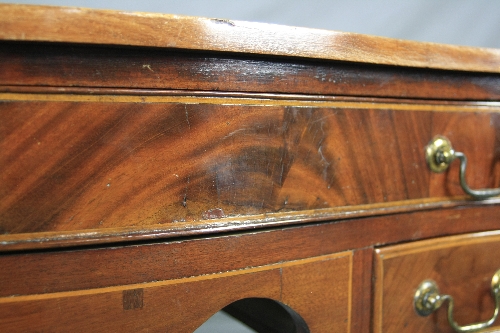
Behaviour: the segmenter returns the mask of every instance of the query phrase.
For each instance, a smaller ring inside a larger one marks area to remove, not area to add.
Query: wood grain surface
[[[423,43],[348,33],[289,27],[267,24],[155,14],[122,12],[76,8],[0,4],[0,39],[8,40],[58,42],[93,44],[126,45],[259,54],[312,58],[415,67],[500,73],[500,50]]]
[[[160,89],[170,89],[194,91],[304,94],[310,94],[322,98],[326,95],[440,99],[453,100],[500,100],[500,74],[460,72],[362,64],[346,62],[288,58],[267,57],[228,53],[222,54],[143,48],[129,48],[49,43],[2,42],[0,44],[0,90],[18,91],[25,86],[35,88],[41,93],[52,93],[46,88],[81,88],[102,87],[115,88],[112,94],[119,94],[121,89],[127,88],[126,94],[161,94]],[[80,93],[100,93],[95,90],[80,89]],[[155,89],[149,92],[133,89]]]
[[[7,94],[0,106],[0,147],[3,153],[0,158],[0,228],[4,234],[151,226],[181,222],[218,220],[222,218],[276,212],[296,211],[446,197],[464,194],[458,183],[458,162],[445,174],[431,174],[425,163],[424,148],[435,135],[445,135],[470,158],[467,180],[472,188],[500,187],[500,114],[497,107],[462,108],[454,106],[359,103],[323,103],[288,101],[235,100],[202,98],[150,100],[140,97],[83,96],[87,102],[71,101],[73,97],[61,95],[37,96]]]
[[[456,317],[460,325],[487,319],[493,310],[488,288],[492,273],[500,267],[500,197],[480,202],[467,199],[459,185],[457,162],[444,174],[432,174],[425,163],[424,148],[435,135],[445,135],[468,159],[467,182],[473,189],[500,187],[500,50],[447,46],[308,29],[214,19],[70,8],[0,4],[0,268],[0,331],[123,332],[192,332],[217,311],[242,298],[262,298],[281,302],[303,318],[312,332],[449,332],[443,309],[427,319],[416,316],[411,303],[415,289],[423,279],[434,278],[443,292],[456,297]]]
[[[491,279],[500,266],[500,232],[490,232],[430,240],[378,249],[375,262],[376,281],[374,319],[374,332],[400,332],[404,331],[415,332],[454,332],[447,321],[447,301],[439,310],[427,317],[421,317],[415,311],[413,305],[414,294],[420,283],[428,279],[436,281],[441,293],[451,295],[455,299],[454,318],[460,326],[488,320],[493,316],[494,300],[491,294]],[[498,329],[499,321],[494,326]]]
[[[27,251],[4,253],[0,256],[0,297],[59,292],[83,289],[89,289],[181,278],[187,276],[230,271],[299,259],[304,259],[354,249],[359,249],[456,234],[500,229],[499,206],[463,207],[348,220],[326,223],[231,234],[221,234],[195,239],[179,239],[126,246],[122,244],[97,248],[78,248],[62,250]],[[369,266],[369,262],[362,264],[368,259],[354,255],[356,272]],[[353,281],[358,289],[366,291],[367,281],[358,275]],[[366,295],[356,300],[363,303]]]
[[[319,257],[230,272],[166,281],[121,286],[117,287],[21,297],[0,298],[0,330],[11,332],[42,331],[61,332],[135,332],[145,330],[151,332],[192,332],[216,312],[231,303],[243,298],[256,297],[273,299],[279,301],[293,309],[305,320],[311,332],[349,332],[351,288],[350,282],[351,272],[351,253],[347,252]]]
[[[352,282],[353,290],[352,297],[351,332],[372,332],[371,311],[373,304],[372,288],[373,266],[374,251],[373,247],[365,247],[367,248],[358,249],[353,252],[353,265]]]

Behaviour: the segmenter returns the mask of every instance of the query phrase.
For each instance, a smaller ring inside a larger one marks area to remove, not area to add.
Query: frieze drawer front
[[[164,97],[0,94],[0,117],[4,120],[0,126],[0,171],[2,178],[0,225],[4,233],[48,232],[167,225],[174,223],[194,222],[238,216],[295,211],[356,207],[372,204],[394,206],[393,202],[439,202],[444,197],[465,196],[458,183],[458,163],[451,165],[449,172],[441,174],[432,173],[427,166],[424,150],[429,141],[437,135],[446,135],[457,148],[466,153],[469,161],[468,183],[472,188],[500,187],[500,169],[494,160],[500,148],[500,107],[490,106],[402,103],[276,100],[168,96]]]

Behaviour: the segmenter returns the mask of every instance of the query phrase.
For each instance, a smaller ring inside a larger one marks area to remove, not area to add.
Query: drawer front
[[[433,280],[437,284],[440,294],[452,295],[455,304],[453,312],[454,320],[461,326],[487,321],[493,316],[495,305],[491,290],[491,281],[496,271],[500,269],[500,231],[480,233],[441,238],[383,248],[376,250],[375,265],[376,282],[375,287],[374,332],[455,332],[448,323],[447,312],[448,302],[444,302],[440,309],[426,317],[419,316],[414,307],[414,296],[420,284],[426,280]],[[493,326],[499,328],[500,320],[497,320]]]
[[[333,218],[345,211],[368,211],[374,207],[380,210],[393,206],[410,205],[417,210],[423,204],[464,193],[458,183],[458,163],[454,163],[448,173],[432,174],[425,163],[424,148],[435,135],[446,135],[457,149],[467,154],[471,171],[466,177],[471,188],[500,187],[500,115],[498,107],[391,103],[246,99],[242,98],[103,96],[3,94],[0,98],[0,150],[0,232],[7,234],[38,232],[89,230],[131,227],[141,228],[174,225],[232,217],[308,210],[308,217],[320,212],[324,217]]]
[[[0,297],[0,331],[5,332],[167,332],[192,332],[218,311],[237,300],[251,298],[263,298],[281,302],[297,313],[311,332],[329,332],[348,333],[350,326],[352,252],[345,252],[263,265],[224,272],[215,271],[217,264],[213,264],[213,274],[193,275],[199,269],[193,265],[184,277],[149,282],[146,276],[153,271],[158,275],[171,275],[183,269],[179,263],[184,260],[194,262],[195,258],[186,258],[181,255],[182,245],[171,244],[162,246],[162,257],[173,257],[174,264],[168,266],[159,260],[153,263],[144,254],[133,265],[137,275],[135,283],[120,285],[113,284],[124,278],[134,278],[127,268],[132,259],[125,253],[131,249],[114,249],[114,259],[105,265],[100,265],[97,272],[91,267],[85,268],[80,260],[70,260],[75,255],[81,258],[91,257],[98,262],[101,250],[78,251],[58,254],[60,260],[55,261],[50,254],[35,254],[42,267],[59,266],[69,266],[68,272],[49,280],[42,279],[30,286],[29,278],[20,273],[26,269],[44,277],[48,272],[37,272],[36,266],[10,265],[10,278],[18,283],[17,292],[36,291],[32,294]],[[88,288],[82,289],[72,277],[72,270],[78,270],[81,277],[87,280]],[[65,283],[66,291],[48,292],[50,285],[60,288],[59,282]],[[215,261],[222,255],[215,252],[206,260]],[[114,281],[97,278],[109,274],[114,275]],[[140,247],[134,247],[132,251],[141,251]],[[26,255],[20,255],[19,260],[26,259]],[[8,289],[11,293],[16,287]],[[245,260],[238,256],[240,262]]]

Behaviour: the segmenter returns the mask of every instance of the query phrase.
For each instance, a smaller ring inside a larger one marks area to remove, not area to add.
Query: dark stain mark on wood
[[[123,293],[123,309],[125,310],[142,309],[143,307],[143,290],[142,288],[140,289],[124,290]]]

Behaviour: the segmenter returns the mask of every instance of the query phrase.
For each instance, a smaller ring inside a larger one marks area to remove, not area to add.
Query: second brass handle
[[[458,152],[453,149],[451,143],[446,137],[438,136],[433,139],[426,148],[426,160],[431,170],[435,172],[441,172],[445,171],[453,160],[458,159],[460,160],[459,178],[462,189],[469,195],[476,199],[484,199],[500,195],[500,188],[490,189],[486,189],[472,190],[467,184],[465,178],[465,173],[467,165],[467,158],[462,152]]]
[[[500,304],[500,268],[493,276],[491,284],[491,289],[495,302],[495,310],[492,318],[484,322],[471,324],[466,326],[461,326],[457,324],[453,318],[454,301],[452,296],[448,295],[441,295],[436,283],[434,281],[430,280],[423,281],[418,288],[414,296],[414,306],[417,313],[422,316],[427,316],[441,307],[441,306],[445,301],[449,301],[448,310],[448,320],[453,329],[457,332],[475,332],[481,329],[489,327],[493,324],[498,317]]]

